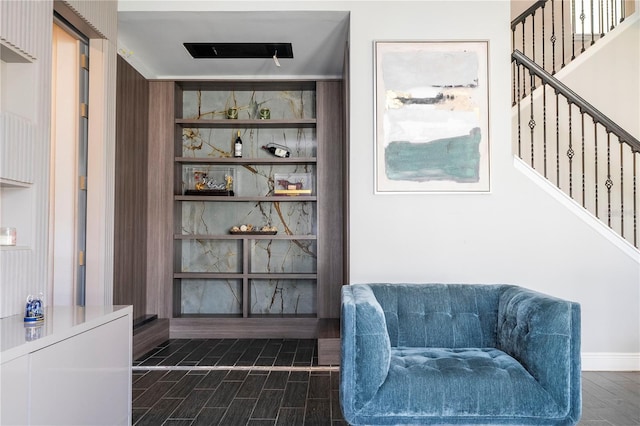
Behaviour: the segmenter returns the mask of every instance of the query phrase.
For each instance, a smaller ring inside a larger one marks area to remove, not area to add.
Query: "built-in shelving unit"
[[[344,129],[342,83],[338,81],[227,81],[175,82],[173,134],[173,270],[168,290],[171,337],[317,337],[320,318],[339,318],[339,293],[344,281]],[[217,176],[218,182],[231,181],[233,193],[222,195],[201,195],[191,187],[195,175]],[[311,192],[303,195],[275,194],[284,177],[301,177]],[[231,233],[231,227],[250,224],[259,230],[264,226],[276,227],[276,233]],[[286,146],[292,155],[286,158],[275,157],[260,147],[270,143]],[[243,141],[243,157],[233,158],[232,143],[239,130]],[[226,110],[232,106],[239,110],[238,119],[227,119]],[[259,119],[260,108],[270,109],[271,119]]]

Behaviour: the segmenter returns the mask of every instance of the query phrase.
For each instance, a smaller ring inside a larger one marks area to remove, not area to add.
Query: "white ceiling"
[[[202,79],[225,78],[262,78],[269,79],[292,78],[341,78],[343,69],[345,48],[348,37],[349,19],[348,12],[340,11],[221,12],[211,11],[119,11],[118,16],[118,49],[120,54],[147,79]],[[194,59],[183,46],[183,42],[292,42],[294,59],[279,59],[281,66],[277,67],[272,59]]]

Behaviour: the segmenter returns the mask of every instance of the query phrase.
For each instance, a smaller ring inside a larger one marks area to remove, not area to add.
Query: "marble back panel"
[[[181,203],[181,233],[187,235],[227,235],[232,226],[251,224],[259,228],[264,225],[275,226],[280,234],[312,236],[317,234],[317,208],[315,202],[280,200],[275,197],[273,201],[241,201],[235,202],[187,201]],[[310,90],[300,91],[183,91],[183,117],[188,119],[227,120],[226,111],[232,107],[238,109],[238,119],[260,119],[260,108],[269,108],[271,120],[315,119],[315,92]],[[286,146],[293,157],[315,157],[317,152],[316,128],[228,128],[184,128],[182,138],[182,156],[189,158],[232,158],[234,142],[238,131],[243,140],[243,158],[274,158],[261,146],[272,143]],[[316,279],[249,279],[249,314],[316,314]],[[317,245],[315,239],[283,240],[249,240],[248,273],[316,273]],[[183,314],[242,314],[242,279],[183,279],[181,285],[181,308]],[[243,273],[242,240],[189,239],[181,241],[181,272]],[[222,166],[234,168],[233,190],[236,197],[263,197],[273,195],[275,174],[308,173],[316,175],[316,164],[239,164]],[[183,173],[183,188],[187,187],[189,176]]]

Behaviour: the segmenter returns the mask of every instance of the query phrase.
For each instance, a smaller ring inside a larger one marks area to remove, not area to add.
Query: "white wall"
[[[359,1],[335,2],[327,1],[267,2],[245,1],[200,2],[189,1],[161,3],[163,10],[346,10],[351,15],[350,38],[350,99],[350,266],[352,282],[386,281],[391,282],[514,283],[580,302],[583,310],[583,352],[604,354],[606,368],[622,368],[614,360],[620,358],[640,368],[640,260],[638,255],[624,250],[566,207],[564,200],[554,196],[515,166],[511,148],[510,53],[510,5],[508,1]],[[489,40],[491,178],[493,192],[486,194],[374,195],[373,42],[377,40],[470,40]],[[153,10],[152,2],[140,2],[137,10]]]
[[[627,19],[601,41],[592,46],[582,55],[576,58],[577,65],[558,72],[557,77],[565,84],[621,126],[636,138],[640,139],[640,73],[640,11]],[[607,84],[593,85],[594,81],[602,80],[605,76],[608,80]]]
[[[515,168],[511,148],[510,113],[510,11],[508,2],[457,2],[376,3],[353,7],[351,15],[351,74],[351,100],[351,277],[352,281],[514,283],[580,302],[583,310],[583,352],[627,353],[640,369],[640,256],[630,256],[573,213]],[[490,132],[492,156],[492,193],[488,195],[473,194],[455,195],[373,195],[373,152],[372,39],[411,40],[470,39],[488,39],[490,43]]]

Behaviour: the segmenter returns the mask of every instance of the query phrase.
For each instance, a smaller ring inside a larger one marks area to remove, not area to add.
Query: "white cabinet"
[[[28,424],[28,397],[29,385],[27,380],[29,371],[28,366],[29,361],[28,356],[23,356],[1,364],[0,383],[0,424],[5,425],[24,425]]]
[[[2,384],[2,406],[0,416],[1,425],[128,425],[131,421],[132,310],[130,306],[106,307],[59,307],[47,309],[45,323],[37,331],[23,326],[21,315],[0,320],[2,328],[2,353],[0,369]]]

